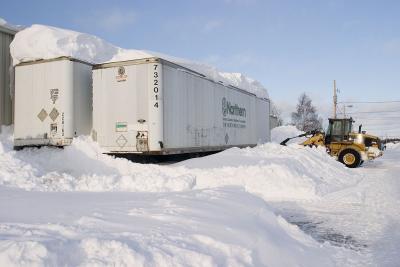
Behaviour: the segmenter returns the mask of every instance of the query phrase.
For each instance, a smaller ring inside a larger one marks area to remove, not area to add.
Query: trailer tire
[[[341,163],[343,163],[346,167],[351,168],[355,168],[360,166],[362,159],[361,161],[361,157],[360,153],[353,149],[345,149],[340,153],[338,158]]]

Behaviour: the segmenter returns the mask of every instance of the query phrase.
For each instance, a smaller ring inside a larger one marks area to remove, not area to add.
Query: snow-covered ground
[[[139,164],[101,154],[101,149],[86,136],[75,140],[72,146],[62,149],[47,148],[12,151],[12,132],[10,128],[3,128],[0,141],[0,266],[227,266],[397,266],[400,259],[400,216],[399,145],[390,146],[384,156],[374,162],[368,162],[360,169],[348,169],[328,156],[323,150],[292,145],[285,147],[272,143],[245,149],[231,149],[208,157],[193,159],[170,165]]]

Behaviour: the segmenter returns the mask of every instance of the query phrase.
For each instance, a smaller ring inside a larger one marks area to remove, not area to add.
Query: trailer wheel
[[[340,162],[344,164],[346,167],[351,168],[355,168],[360,166],[361,162],[361,157],[359,153],[356,150],[352,149],[345,149],[340,153],[338,158]]]

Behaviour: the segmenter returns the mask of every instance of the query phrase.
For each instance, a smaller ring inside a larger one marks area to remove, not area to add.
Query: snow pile
[[[0,25],[2,26],[7,24],[6,20],[4,20],[4,19],[0,17]]]
[[[299,147],[301,146],[286,147],[270,143],[253,148],[241,149],[233,148],[211,156],[186,161],[173,165],[165,166],[133,163],[125,159],[120,159],[102,154],[96,143],[85,137],[76,138],[72,145],[62,149],[44,147],[40,149],[31,148],[16,152],[12,150],[12,138],[5,127],[0,138],[0,184],[29,190],[50,191],[98,191],[163,192],[192,190],[198,188],[210,188],[235,185],[243,187],[249,192],[257,194],[267,200],[312,199],[317,198],[358,182],[362,178],[332,158],[322,149]]]
[[[400,150],[400,142],[396,143],[387,143],[386,146],[387,149],[396,150]]]
[[[328,244],[320,244],[280,217],[276,216],[262,200],[237,188],[223,188],[208,190],[197,190],[181,193],[97,193],[85,194],[74,192],[53,194],[40,192],[28,192],[0,187],[0,195],[3,199],[7,196],[14,200],[0,202],[0,234],[8,239],[0,241],[0,266],[7,266],[245,266],[343,266],[335,262],[334,255],[341,254],[353,259],[355,253],[341,248],[335,248]],[[18,211],[10,213],[9,210]]]
[[[248,92],[249,91],[260,97],[268,98],[267,90],[265,88],[261,83],[244,75],[240,73],[235,73],[219,72],[218,74],[224,78],[227,82],[236,87],[241,88],[248,88]]]
[[[271,130],[271,142],[276,143],[280,143],[287,138],[294,137],[304,133],[296,128],[297,127],[290,125],[286,125],[288,126],[282,126],[276,127]],[[299,139],[295,139],[292,141],[287,142],[289,143],[300,143],[302,139],[301,138]]]
[[[32,148],[17,152],[12,150],[12,138],[7,132],[7,128],[3,127],[3,132],[0,136],[0,184],[31,190],[50,191],[138,191],[157,192],[191,190],[195,183],[195,177],[189,173],[180,174],[169,168],[156,165],[148,165],[133,163],[125,159],[117,159],[103,154],[97,144],[85,137],[75,139],[72,146],[68,146],[63,149],[44,147],[40,149]]]
[[[299,146],[293,146],[287,147],[271,143],[267,143],[253,148],[240,149],[234,148],[206,157],[185,161],[177,164],[196,176],[196,188],[206,188],[233,185],[240,186],[268,201],[306,200],[317,199],[331,193],[353,185],[362,179],[361,175],[356,172],[345,167],[327,154],[323,148],[311,148]]]
[[[204,75],[217,82],[221,81],[241,88],[255,94],[260,97],[264,98],[268,98],[267,90],[260,83],[241,74],[220,72],[214,67],[204,64],[174,57],[155,52],[141,50],[125,49],[115,46],[95,36],[83,33],[42,25],[34,25],[18,32],[10,46],[14,66],[20,62],[44,59],[48,59],[66,56],[82,60],[94,64],[109,62],[139,59],[151,57],[159,57],[191,69]]]
[[[87,137],[81,137],[74,140],[73,144],[64,149],[48,148],[28,148],[21,151],[12,150],[12,129],[4,126],[0,135],[0,236],[7,237],[0,241],[0,266],[26,265],[31,266],[107,266],[111,265],[130,266],[345,266],[347,259],[359,259],[357,253],[346,249],[333,247],[327,243],[318,243],[294,226],[272,212],[264,200],[276,202],[293,200],[302,203],[338,196],[344,189],[354,187],[362,177],[360,173],[346,168],[329,156],[322,149],[293,146],[287,147],[272,143],[244,149],[233,148],[211,156],[190,160],[167,166],[138,164],[104,155],[99,147]]]

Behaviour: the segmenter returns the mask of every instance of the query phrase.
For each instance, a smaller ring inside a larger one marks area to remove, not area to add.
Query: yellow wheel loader
[[[302,142],[301,145],[308,146],[324,146],[329,154],[348,167],[353,168],[359,167],[365,160],[371,160],[381,156],[385,147],[383,145],[380,139],[376,136],[370,135],[361,130],[362,125],[359,126],[358,132],[352,132],[353,121],[354,122],[352,118],[346,118],[342,119],[329,119],[329,125],[326,133],[316,130],[305,133],[294,137],[288,138],[281,142],[281,145],[286,145],[287,142],[292,139],[302,137],[309,137],[306,141]]]

